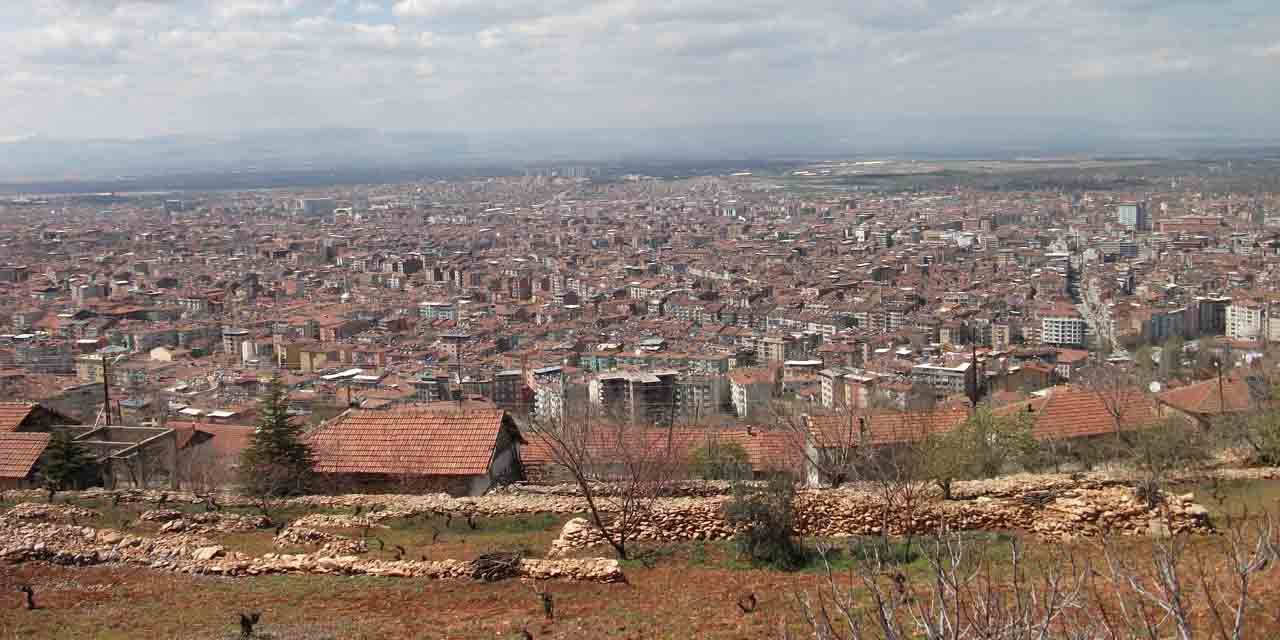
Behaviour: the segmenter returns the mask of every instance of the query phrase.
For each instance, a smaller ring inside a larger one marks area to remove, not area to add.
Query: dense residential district
[[[454,494],[482,493],[498,481],[531,476],[551,456],[526,434],[532,425],[598,419],[691,433],[717,433],[741,443],[756,471],[797,462],[780,441],[779,422],[866,410],[928,411],[958,424],[979,402],[1033,413],[1038,438],[1089,436],[1114,430],[1117,417],[1076,379],[1082,370],[1101,364],[1133,371],[1135,402],[1204,419],[1248,401],[1245,380],[1280,337],[1280,247],[1274,194],[1203,192],[1191,180],[1131,191],[1004,191],[970,188],[894,191],[803,189],[784,178],[736,174],[670,180],[633,175],[605,181],[585,170],[380,186],[233,192],[9,197],[0,210],[0,487],[39,486],[39,462],[56,426],[74,425],[99,459],[125,459],[156,446],[173,453],[105,479],[109,485],[182,486],[177,460],[203,452],[234,467],[254,428],[261,396],[274,378],[285,385],[290,412],[317,445],[317,470],[377,476],[392,471],[438,475]],[[415,449],[421,469],[402,468],[404,448]],[[485,465],[506,452],[504,469]]]

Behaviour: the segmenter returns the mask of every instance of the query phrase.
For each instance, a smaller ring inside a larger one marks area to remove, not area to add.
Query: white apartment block
[[[1270,332],[1267,309],[1265,305],[1246,301],[1236,301],[1227,307],[1225,335],[1232,339],[1244,341],[1262,341]]]
[[[1047,316],[1042,318],[1040,341],[1047,344],[1062,346],[1076,346],[1081,347],[1085,345],[1087,325],[1084,319],[1078,316]]]

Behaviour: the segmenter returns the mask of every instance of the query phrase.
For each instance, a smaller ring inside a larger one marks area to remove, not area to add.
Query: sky
[[[74,139],[220,133],[252,129],[348,127],[444,131],[646,128],[805,121],[901,122],[901,118],[969,117],[1096,121],[1166,131],[1211,128],[1264,136],[1280,135],[1280,2],[1273,0],[601,0],[3,0],[0,11],[0,141],[34,136]]]

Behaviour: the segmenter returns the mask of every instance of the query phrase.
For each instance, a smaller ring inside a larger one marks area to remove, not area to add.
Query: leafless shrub
[[[846,577],[832,569],[829,547],[818,550],[826,568],[816,589],[792,594],[804,634],[819,640],[845,640],[922,638],[929,640],[1079,640],[1100,638],[1160,640],[1164,638],[1242,640],[1269,610],[1253,591],[1258,576],[1274,568],[1280,556],[1271,516],[1232,518],[1219,537],[1205,538],[1178,536],[1123,545],[1113,540],[1104,541],[1100,554],[1069,545],[1032,558],[1016,539],[996,544],[985,538],[945,531],[920,543],[926,567],[911,569],[888,562],[873,547],[856,554]],[[790,639],[793,630],[783,624],[778,635]],[[1135,554],[1135,544],[1146,550]]]
[[[542,439],[553,460],[571,476],[586,504],[590,521],[621,560],[629,557],[629,545],[649,521],[657,502],[676,478],[681,466],[670,428],[651,428],[597,420],[588,415],[583,418],[561,422],[535,422],[531,429],[533,437]],[[611,481],[610,491],[597,491],[596,482]]]

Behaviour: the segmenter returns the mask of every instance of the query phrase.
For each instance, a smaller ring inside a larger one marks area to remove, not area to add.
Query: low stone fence
[[[149,510],[139,515],[139,520],[161,523],[160,529],[161,533],[194,532],[221,533],[233,533],[253,531],[272,527],[272,522],[268,517],[216,512],[200,513],[185,513],[173,510]]]
[[[581,515],[588,510],[585,501],[577,496],[577,485],[517,485],[501,488],[481,497],[453,497],[447,494],[355,494],[302,496],[275,501],[274,507],[350,510],[352,517],[375,523],[392,519],[435,515],[459,517],[501,517],[540,514]],[[1036,492],[1100,491],[1110,489],[1126,490],[1137,483],[1135,478],[1119,472],[1097,472],[1085,474],[1026,474],[986,480],[957,482],[952,485],[956,503],[985,499],[1014,499]],[[156,504],[159,508],[170,503],[203,504],[204,497],[184,492],[149,490],[98,491],[62,492],[59,496],[127,503]],[[725,482],[683,482],[672,486],[659,503],[670,508],[681,508],[728,497],[731,486]],[[1202,470],[1173,474],[1171,481],[1201,481],[1213,478],[1230,481],[1280,480],[1280,468]],[[833,501],[845,496],[856,502],[862,496],[875,494],[872,485],[852,483],[840,488],[802,491],[802,495],[834,496]],[[257,503],[251,498],[228,494],[218,494],[216,503],[224,507],[253,507]],[[618,490],[602,483],[592,487],[602,499],[597,506],[608,511]],[[4,499],[37,501],[45,498],[45,492],[33,490],[19,491],[5,492]],[[363,524],[307,525],[308,526],[367,526]],[[928,488],[931,498],[939,497],[935,489]]]
[[[278,548],[315,546],[322,555],[360,555],[368,552],[368,543],[364,540],[359,540],[311,528],[296,526],[291,526],[278,533],[273,540],[273,545]]]
[[[251,576],[273,574],[315,574],[364,575],[444,579],[473,577],[473,566],[470,561],[456,560],[423,561],[366,559],[355,555],[303,554],[265,554],[257,557],[231,551],[203,537],[186,533],[154,537],[137,536],[112,530],[44,522],[35,523],[0,517],[0,561],[13,562],[42,561],[65,565],[83,566],[107,563],[125,563],[184,573],[235,576]],[[603,582],[622,582],[625,578],[617,561],[603,558],[545,560],[527,559],[519,561],[514,575],[529,579],[560,579]]]
[[[89,520],[97,516],[97,512],[72,505],[24,502],[16,505],[6,513],[7,517],[22,520],[48,522],[78,523],[83,520]]]
[[[1191,494],[1179,496],[1162,494],[1154,505],[1141,497],[1134,489],[1124,486],[1091,486],[1077,488],[1013,493],[1005,497],[945,501],[921,495],[914,506],[891,508],[876,494],[847,491],[815,491],[799,493],[796,500],[796,527],[798,535],[834,538],[881,534],[886,528],[891,535],[935,533],[944,528],[953,531],[1021,531],[1049,541],[1106,535],[1169,535],[1175,533],[1209,533],[1213,528],[1205,508],[1193,502]],[[727,498],[711,498],[675,504],[659,504],[635,532],[635,539],[663,541],[720,540],[731,538],[735,531],[722,514]],[[550,550],[553,557],[606,543],[602,536],[583,517],[568,521]]]

